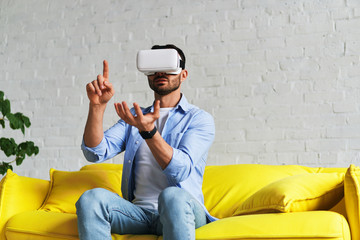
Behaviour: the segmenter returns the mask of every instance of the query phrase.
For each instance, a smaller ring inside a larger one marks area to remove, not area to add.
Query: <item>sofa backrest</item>
[[[249,164],[239,164],[237,165],[211,166],[207,166],[204,175],[203,190],[205,202],[205,205],[212,215],[218,218],[223,218],[232,216],[239,206],[247,199],[260,189],[271,183],[286,177],[307,173],[317,173],[322,168],[314,168],[295,165],[271,165]]]
[[[311,167],[296,165],[273,165],[251,164],[239,164],[235,165],[226,165],[206,166],[203,183],[203,191],[205,204],[211,215],[219,218],[223,218],[232,216],[241,204],[260,189],[271,183],[284,178],[301,174],[312,173],[324,173],[345,172],[347,168],[333,168]],[[84,166],[81,170],[91,170],[95,169],[110,170],[122,170],[122,164],[117,164],[102,163],[100,164],[92,164]]]

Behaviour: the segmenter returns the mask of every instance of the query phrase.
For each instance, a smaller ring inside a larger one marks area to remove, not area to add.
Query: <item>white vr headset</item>
[[[137,66],[138,70],[146,75],[153,75],[157,72],[160,72],[168,74],[179,74],[183,69],[185,64],[175,49],[155,49],[151,50],[140,50],[137,55]]]

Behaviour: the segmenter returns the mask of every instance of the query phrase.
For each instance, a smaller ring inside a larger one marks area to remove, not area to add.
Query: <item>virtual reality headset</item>
[[[185,64],[175,49],[154,49],[152,50],[140,50],[137,55],[137,66],[138,70],[146,75],[153,75],[158,72],[169,74],[179,74],[185,66]]]

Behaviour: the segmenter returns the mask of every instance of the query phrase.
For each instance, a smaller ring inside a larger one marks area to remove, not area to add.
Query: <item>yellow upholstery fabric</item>
[[[49,187],[49,181],[38,179],[20,176],[14,173],[10,170],[8,170],[6,175],[3,178],[0,183],[0,229],[3,229],[4,225],[12,216],[24,211],[35,209],[37,209],[41,206],[46,195]],[[4,234],[2,231],[0,239],[4,239]]]
[[[241,204],[234,214],[235,215],[262,213],[285,212],[314,211],[312,210],[328,210],[337,204],[343,197],[344,188],[343,185],[344,173],[307,173],[284,178],[269,184],[261,189]]]
[[[342,200],[337,203],[334,207],[329,210],[330,211],[332,211],[338,213],[342,215],[347,219],[347,215],[345,205],[345,197],[343,197]]]
[[[56,212],[36,211],[28,211],[15,216],[10,220],[6,226],[6,235],[7,239],[26,240],[46,240],[69,239],[78,239],[77,222],[77,218],[75,214],[65,214]],[[113,239],[120,240],[153,240],[158,239],[158,236],[152,235],[121,235],[113,234]]]
[[[297,239],[301,238],[312,239],[334,239],[350,240],[350,234],[348,226],[344,217],[336,213],[321,211],[314,212],[301,212],[281,214],[250,215],[226,218],[206,225],[196,230],[196,240],[231,239]],[[7,239],[26,240],[32,239],[37,240],[78,239],[77,235],[76,215],[41,211],[28,211],[15,216],[9,221],[6,227],[7,231],[6,235]],[[113,234],[113,240],[154,240],[163,238],[152,235],[121,235]]]
[[[98,163],[94,164],[91,164],[83,166],[80,170],[107,170],[122,171],[123,167],[123,165],[121,164],[103,163]]]
[[[75,214],[66,214],[55,212],[48,212],[39,210],[41,211],[29,211],[21,213],[17,215],[10,219],[6,226],[7,231],[6,235],[8,239],[59,239],[57,238],[66,239],[78,239],[77,218]],[[26,235],[29,238],[25,238]]]
[[[242,203],[256,192],[270,183],[286,177],[300,174],[317,172],[319,168],[312,168],[295,165],[274,166],[270,165],[244,164],[237,165],[213,166],[208,166],[205,171],[203,185],[203,194],[204,192],[205,205],[212,215],[218,218],[223,218],[232,216]]]
[[[255,240],[288,239],[296,240],[305,239],[350,240],[349,224],[343,216],[335,212],[327,211],[314,211],[281,213],[253,214],[237,216],[232,216],[242,203],[257,192],[272,183],[282,179],[304,174],[325,172],[334,173],[346,173],[343,169],[312,168],[300,166],[245,165],[207,166],[205,171],[203,189],[205,200],[205,204],[213,215],[222,219],[204,226],[196,230],[196,240],[257,239]],[[85,166],[78,172],[64,172],[53,170],[50,181],[20,177],[10,171],[2,180],[0,186],[0,224],[0,228],[6,236],[0,236],[0,239],[15,240],[43,240],[78,239],[76,214],[70,213],[63,213],[63,207],[73,209],[65,211],[75,212],[75,203],[83,191],[78,189],[92,188],[87,184],[97,178],[96,183],[110,181],[112,186],[117,181],[118,193],[120,193],[122,165],[105,163],[107,164],[92,164]],[[347,212],[357,219],[350,224],[353,234],[358,234],[351,239],[359,240],[359,212],[353,205],[359,204],[358,172],[350,174],[348,170],[347,176],[349,182],[345,186],[345,197],[331,210],[342,212],[346,203]],[[146,235],[122,235],[112,234],[112,240],[161,240],[162,236]],[[50,208],[46,210],[37,210],[46,199],[43,207],[49,204]],[[104,175],[110,175],[113,180],[103,180]],[[67,199],[64,206],[62,204],[64,195]],[[82,174],[92,176],[84,178]],[[93,172],[98,172],[94,177]],[[85,183],[86,187],[80,185]],[[69,198],[72,203],[67,202]]]
[[[208,224],[196,230],[196,240],[210,240],[219,239],[223,240],[232,239],[283,239],[337,239],[350,240],[350,231],[345,218],[341,215],[333,212],[323,211],[314,211],[312,212],[298,212],[288,213],[264,214],[246,215],[226,218]]]
[[[97,188],[104,188],[119,194],[121,197],[121,171],[87,170],[89,171],[77,171],[73,172],[59,171],[52,169],[50,171],[50,177],[51,185],[46,199],[41,209],[48,211],[70,213],[76,213],[75,203],[84,192],[90,189]]]
[[[360,238],[360,205],[359,207],[360,201],[360,168],[353,165],[351,165],[345,175],[344,187],[345,197],[345,202],[346,210],[348,217],[348,219],[351,229],[352,240],[359,240]]]

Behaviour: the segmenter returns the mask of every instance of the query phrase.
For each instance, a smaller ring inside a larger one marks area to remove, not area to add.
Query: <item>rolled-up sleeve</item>
[[[120,120],[114,125],[106,131],[104,132],[104,136],[101,142],[95,147],[90,148],[85,145],[84,140],[82,141],[81,148],[86,159],[91,162],[98,163],[102,162],[115,156],[121,152],[125,150],[125,142],[126,126],[124,122]]]
[[[173,139],[170,139],[170,144],[173,148],[173,156],[168,166],[163,171],[170,181],[174,184],[181,182],[187,179],[194,170],[195,172],[195,166],[201,165],[205,166],[207,156],[210,146],[211,146],[215,136],[215,126],[213,118],[211,115],[204,111],[199,111],[199,114],[193,117],[187,129],[180,135]]]
[[[83,139],[82,143],[81,148],[86,159],[90,162],[98,163],[103,161],[105,160],[104,157],[106,150],[106,141],[104,136],[103,138],[99,145],[95,147],[91,148],[86,146]]]

